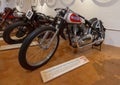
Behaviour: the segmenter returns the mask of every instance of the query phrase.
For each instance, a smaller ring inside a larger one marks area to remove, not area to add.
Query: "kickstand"
[[[96,49],[100,51],[101,51],[101,47],[103,46],[100,45],[98,46],[92,45],[92,49]]]

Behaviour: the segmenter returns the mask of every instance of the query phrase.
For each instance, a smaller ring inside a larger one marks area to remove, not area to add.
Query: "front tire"
[[[42,66],[48,62],[54,54],[58,47],[59,43],[59,37],[57,34],[54,39],[50,45],[50,46],[48,49],[47,46],[48,44],[55,33],[56,31],[56,29],[51,27],[41,27],[37,29],[30,34],[24,41],[20,49],[19,54],[19,62],[21,66],[25,69],[30,70],[34,70]],[[32,46],[31,47],[32,43],[34,43],[37,45]],[[51,50],[51,48],[53,44],[53,48]]]

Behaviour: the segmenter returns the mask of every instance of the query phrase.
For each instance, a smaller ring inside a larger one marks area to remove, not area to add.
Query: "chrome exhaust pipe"
[[[98,42],[102,42],[103,41],[103,37],[102,39],[97,40],[93,42],[83,46],[79,46],[78,48],[82,48],[87,46],[92,45]]]

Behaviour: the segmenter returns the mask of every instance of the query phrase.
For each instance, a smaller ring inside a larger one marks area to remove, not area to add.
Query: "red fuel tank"
[[[77,15],[73,13],[70,13],[68,14],[66,20],[67,18],[67,23],[81,23],[82,19]]]

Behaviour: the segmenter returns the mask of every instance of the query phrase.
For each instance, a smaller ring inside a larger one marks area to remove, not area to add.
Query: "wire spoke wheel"
[[[28,70],[33,70],[39,67],[40,67],[48,62],[54,54],[55,53],[59,43],[59,36],[57,35],[55,35],[56,29],[51,27],[41,27],[37,29],[30,34],[24,41],[20,49],[19,55],[19,59],[20,65],[24,68]]]
[[[29,31],[27,27],[25,26],[19,26],[15,28],[11,31],[10,36],[10,38],[13,40],[18,40],[23,39],[28,35]]]
[[[56,39],[57,41],[57,37],[55,37],[55,38],[52,42],[50,41],[54,34],[55,33],[50,31],[46,31],[39,34],[39,35],[34,38],[33,43],[37,44],[35,46],[30,46],[27,51],[26,55],[27,57],[26,56],[27,61],[29,64],[34,66],[35,65],[39,65],[39,64],[44,62],[45,61],[47,60],[45,59],[49,59],[50,55],[53,54],[55,48],[57,44]],[[48,46],[50,42],[51,42],[51,44],[49,48]],[[32,45],[32,43],[30,44]]]

